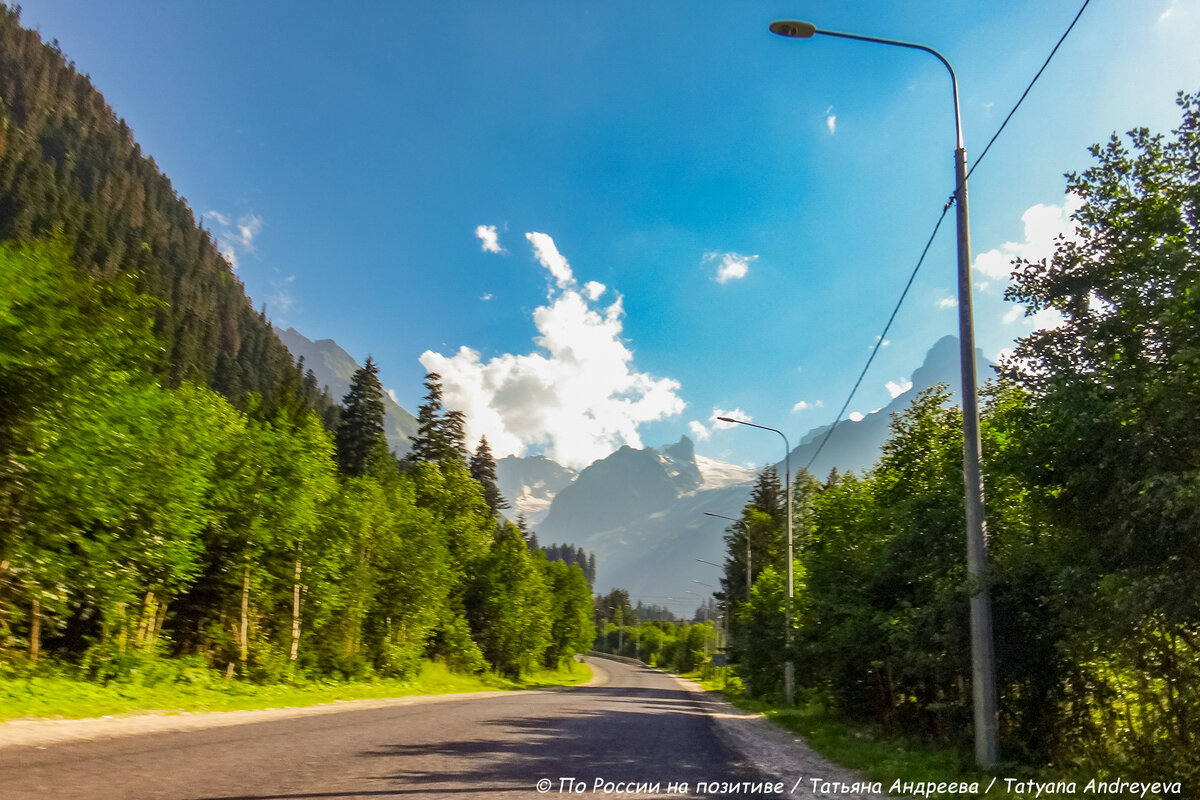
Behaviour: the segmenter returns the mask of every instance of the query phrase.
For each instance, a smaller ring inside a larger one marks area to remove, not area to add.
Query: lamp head
[[[816,26],[811,23],[797,20],[778,20],[771,23],[769,27],[770,31],[776,34],[790,38],[810,38],[814,36],[817,31]]]
[[[721,416],[716,418],[720,421],[734,423],[739,421],[729,417]]]

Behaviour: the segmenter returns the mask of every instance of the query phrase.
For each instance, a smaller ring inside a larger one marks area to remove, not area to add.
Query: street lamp
[[[723,422],[735,423],[777,433],[783,438],[785,446],[785,478],[787,533],[787,585],[785,631],[785,645],[787,652],[787,659],[785,663],[785,703],[789,706],[793,705],[794,697],[794,663],[791,652],[792,640],[792,614],[794,593],[793,576],[793,534],[790,465],[790,445],[785,434],[780,430],[746,421],[724,416],[716,418]]]
[[[816,34],[920,50],[935,56],[949,71],[953,96],[956,138],[955,161],[956,187],[954,197],[957,225],[957,264],[961,385],[964,434],[964,475],[968,570],[971,587],[971,640],[973,671],[973,695],[976,763],[985,767],[993,766],[999,759],[990,594],[986,576],[987,549],[981,457],[971,285],[966,153],[963,140],[957,80],[953,69],[945,57],[932,48],[914,43],[817,29],[812,23],[790,20],[771,22],[771,32],[790,38],[810,38]]]
[[[702,512],[706,515],[731,521],[742,526],[746,537],[746,583],[747,603],[751,598],[751,587],[752,583],[751,566],[751,545],[750,530],[748,524],[743,520],[730,517],[709,512]]]

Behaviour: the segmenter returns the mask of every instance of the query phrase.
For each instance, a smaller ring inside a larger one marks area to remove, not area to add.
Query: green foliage
[[[1200,95],[1180,95],[1183,123],[1169,138],[1140,129],[1092,149],[1097,165],[1068,177],[1068,188],[1081,198],[1074,236],[1061,239],[1051,260],[1017,263],[1009,296],[1036,311],[1052,309],[1063,315],[1062,325],[1026,336],[1000,370],[1004,380],[985,388],[982,422],[990,562],[985,579],[992,595],[1002,753],[1028,770],[1051,763],[1050,775],[1083,771],[1093,777],[1170,775],[1195,794],[1200,786],[1194,753],[1200,732],[1200,409],[1195,399],[1200,380]],[[797,603],[795,656],[800,689],[838,715],[893,736],[921,737],[969,757],[971,704],[967,606],[972,590],[965,569],[960,413],[940,386],[919,396],[895,417],[880,460],[866,476],[833,474],[822,487],[801,476],[793,495],[803,600]],[[777,694],[782,661],[782,584],[771,552],[745,598],[745,531],[773,520],[770,482],[762,477],[740,525],[729,528],[724,597],[733,607],[735,668],[754,696]]]
[[[544,574],[549,596],[550,638],[543,656],[543,662],[546,667],[554,667],[578,653],[584,653],[590,648],[596,634],[592,618],[593,605],[588,581],[579,565],[556,561],[541,560],[534,557]]]
[[[466,601],[473,634],[488,661],[503,675],[519,676],[532,670],[552,643],[550,595],[547,588],[544,558],[530,554],[519,531],[514,525],[505,524],[499,530],[489,553],[479,564],[477,578],[469,586]],[[568,630],[562,632],[569,642],[577,638],[580,632]],[[572,625],[572,620],[564,620],[567,627]],[[561,657],[561,650],[554,655]]]
[[[416,437],[411,437],[412,448],[408,458],[415,462],[459,461],[462,457],[460,449],[465,447],[461,416],[452,416],[444,410],[442,399],[443,395],[439,373],[427,373],[424,383],[427,393],[417,415],[418,431]]]
[[[1055,538],[1039,575],[1049,588],[1063,670],[1056,689],[1066,717],[1044,737],[1053,751],[1115,769],[1141,767],[1175,772],[1191,787],[1200,786],[1200,772],[1192,757],[1200,732],[1200,522],[1200,407],[1195,400],[1200,380],[1200,203],[1200,94],[1179,95],[1183,121],[1169,138],[1140,128],[1091,149],[1097,163],[1081,174],[1068,174],[1068,188],[1082,199],[1074,237],[1060,242],[1048,263],[1019,263],[1009,295],[1035,310],[1054,309],[1064,317],[1061,326],[1023,338],[1004,372],[1024,390],[1022,406],[1011,401],[1005,412],[1022,420],[1006,430],[1027,455],[1009,466],[1027,480],[1032,514],[1054,528]]]

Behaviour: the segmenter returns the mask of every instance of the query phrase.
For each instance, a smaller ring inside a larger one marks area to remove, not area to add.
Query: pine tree
[[[339,468],[344,475],[360,476],[366,473],[371,453],[384,438],[383,419],[384,415],[383,390],[378,377],[378,368],[369,356],[364,366],[355,373],[352,379],[349,393],[343,399],[344,410],[340,417],[335,438]]]
[[[472,477],[483,486],[484,498],[493,513],[498,515],[502,509],[511,507],[498,488],[494,458],[489,445],[484,435],[470,461],[469,469]]]

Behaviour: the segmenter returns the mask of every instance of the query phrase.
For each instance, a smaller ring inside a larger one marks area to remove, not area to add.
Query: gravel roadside
[[[831,794],[817,793],[827,783],[849,787],[866,783],[866,779],[858,772],[833,764],[808,746],[802,738],[771,722],[761,715],[744,711],[690,680],[675,677],[683,688],[701,695],[701,701],[717,725],[720,736],[763,774],[784,783],[785,796],[799,798],[823,798],[835,796],[844,800],[895,800],[895,796],[885,793],[853,793],[836,790]]]

